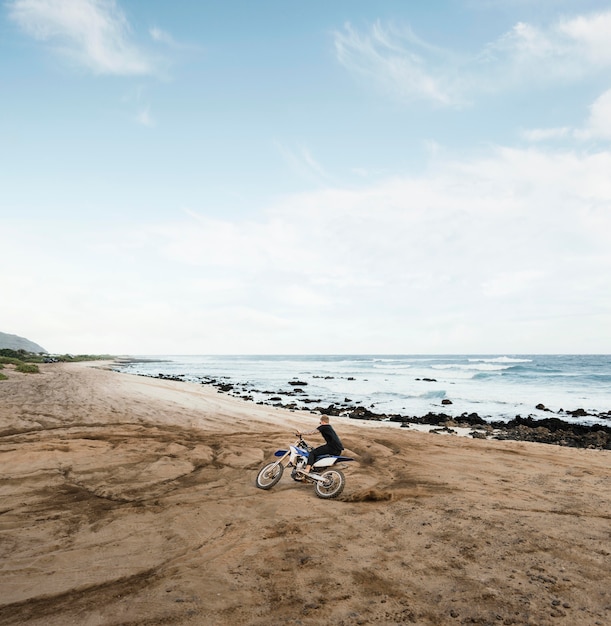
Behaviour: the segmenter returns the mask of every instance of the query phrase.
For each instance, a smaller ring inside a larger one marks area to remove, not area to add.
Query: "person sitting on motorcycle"
[[[307,432],[298,432],[298,436],[320,433],[324,438],[326,443],[313,449],[309,453],[306,467],[301,471],[304,473],[309,473],[313,464],[315,463],[316,459],[324,455],[330,455],[339,456],[344,448],[342,442],[333,428],[329,423],[329,417],[323,414],[320,419],[320,425],[314,430]]]

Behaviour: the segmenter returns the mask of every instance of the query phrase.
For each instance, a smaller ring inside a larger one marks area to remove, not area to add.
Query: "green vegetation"
[[[87,354],[79,355],[72,355],[66,354],[64,355],[58,355],[53,357],[58,361],[65,362],[93,361],[102,360],[114,360],[116,355],[91,355]]]
[[[40,358],[40,355],[28,352],[22,349],[18,350],[14,350],[9,348],[2,348],[0,351],[0,358],[12,359],[15,361],[25,361],[29,359],[29,357]],[[1,362],[13,362],[4,360]]]
[[[25,362],[17,358],[12,357],[0,356],[0,364],[4,364],[19,365],[19,364]]]
[[[43,353],[30,353],[23,350],[14,350],[7,348],[2,348],[0,351],[0,369],[3,369],[5,364],[11,365],[15,366],[15,370],[23,373],[41,373],[37,364],[42,363],[69,362],[85,361],[108,360],[112,360],[116,357],[112,355],[55,355],[51,356]],[[0,380],[6,380],[7,376],[4,374],[0,374]]]
[[[0,363],[11,363],[16,365],[20,362],[38,363],[49,362],[73,362],[84,361],[111,360],[115,359],[114,355],[92,355],[88,354],[76,355],[69,354],[59,355],[50,355],[42,353],[33,353],[22,350],[15,350],[3,347],[0,351]]]
[[[15,370],[24,373],[40,373],[38,365],[34,363],[21,363],[16,366]]]

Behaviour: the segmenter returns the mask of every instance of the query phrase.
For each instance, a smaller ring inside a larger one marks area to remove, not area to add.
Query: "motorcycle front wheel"
[[[331,469],[321,474],[323,480],[315,482],[315,491],[317,496],[324,499],[328,499],[337,497],[343,492],[345,484],[345,478],[342,472],[337,469]]]
[[[261,489],[267,490],[270,489],[279,482],[283,474],[284,468],[283,464],[270,463],[262,468],[259,472],[256,479],[256,486]]]

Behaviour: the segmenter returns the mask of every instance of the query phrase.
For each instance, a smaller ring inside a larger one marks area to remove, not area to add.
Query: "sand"
[[[213,387],[119,374],[92,364],[44,364],[39,375],[3,370],[10,378],[0,384],[0,624],[64,625],[245,624],[261,625],[290,624],[450,624],[611,625],[611,452],[530,443],[483,440],[418,432],[338,418],[331,421],[356,461],[345,466],[347,488],[337,501],[317,498],[312,487],[292,481],[288,472],[270,492],[254,488],[256,472],[278,449],[293,441],[294,428],[314,428],[319,417],[256,405],[217,392]]]

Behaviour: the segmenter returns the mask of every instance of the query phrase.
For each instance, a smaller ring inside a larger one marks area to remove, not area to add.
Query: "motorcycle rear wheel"
[[[317,496],[324,499],[330,499],[338,496],[343,492],[345,485],[345,478],[343,473],[337,469],[331,469],[321,474],[323,480],[315,482],[315,491]]]
[[[270,489],[279,482],[283,474],[284,468],[283,464],[270,463],[263,467],[259,472],[256,479],[256,486],[261,489],[267,490]]]

